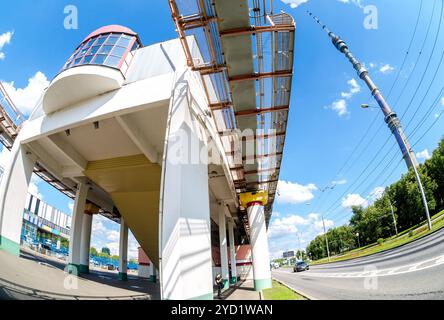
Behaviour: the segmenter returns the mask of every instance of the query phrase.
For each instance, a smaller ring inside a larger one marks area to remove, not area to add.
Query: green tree
[[[107,256],[108,257],[110,257],[111,256],[111,252],[109,248],[105,247],[103,247],[101,251],[101,253]]]
[[[98,256],[98,252],[96,248],[92,247],[90,249],[90,255],[93,256]]]

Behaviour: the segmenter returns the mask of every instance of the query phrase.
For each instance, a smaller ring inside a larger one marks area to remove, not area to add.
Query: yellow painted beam
[[[124,219],[143,249],[157,267],[159,255],[158,231],[159,225],[159,208],[161,168],[158,164],[151,163],[144,155],[136,155],[134,156],[124,157],[90,162],[85,173],[89,178],[109,193]]]

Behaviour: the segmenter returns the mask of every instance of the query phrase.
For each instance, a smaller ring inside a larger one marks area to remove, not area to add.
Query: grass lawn
[[[299,295],[287,287],[274,280],[273,281],[273,288],[264,290],[263,292],[265,300],[307,300],[307,299]]]
[[[360,249],[356,249],[342,255],[331,257],[330,262],[337,262],[370,255],[376,253],[386,250],[395,248],[413,241],[423,237],[427,235],[444,227],[444,212],[441,212],[431,218],[434,219],[433,225],[433,229],[429,232],[427,225],[423,224],[417,227],[412,228],[403,232],[396,237],[388,238],[382,245],[374,244]],[[329,262],[327,258],[314,261],[310,265],[324,264]]]

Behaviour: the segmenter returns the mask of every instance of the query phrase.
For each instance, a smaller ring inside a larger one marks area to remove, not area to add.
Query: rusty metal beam
[[[283,71],[279,71],[263,73],[257,73],[245,75],[242,75],[230,77],[228,81],[231,83],[238,82],[247,81],[258,80],[266,78],[275,77],[292,77],[294,73],[290,70],[285,70]]]
[[[194,67],[193,66],[192,70],[198,72],[202,75],[207,75],[211,74],[220,73],[226,70],[228,68],[224,66],[210,65],[206,65],[208,66]]]
[[[274,180],[261,181],[247,182],[248,187],[249,186],[253,185],[266,184],[274,183],[280,181],[277,179],[272,179]]]
[[[215,110],[229,109],[229,108],[233,107],[233,106],[231,102],[224,102],[220,103],[217,103],[209,104],[210,109]]]
[[[295,31],[295,26],[293,25],[274,25],[269,26],[251,26],[247,28],[238,28],[224,31],[220,32],[220,36],[223,37],[232,36],[249,35],[258,33],[273,32],[291,32]]]
[[[262,174],[262,173],[278,171],[280,170],[280,167],[275,167],[273,168],[257,170],[248,171],[244,172],[244,175],[251,175]]]
[[[210,22],[217,21],[217,18],[213,17],[207,18],[203,16],[197,16],[191,18],[187,17],[178,19],[178,22],[184,30],[188,30],[207,26]]]
[[[271,108],[253,109],[235,112],[235,116],[244,116],[257,115],[261,115],[267,113],[285,111],[289,111],[289,106],[276,106],[278,107]]]
[[[261,159],[269,157],[278,156],[282,156],[283,154],[283,152],[276,152],[278,153],[273,153],[260,155],[248,156],[243,157],[243,161],[250,160],[254,160]]]

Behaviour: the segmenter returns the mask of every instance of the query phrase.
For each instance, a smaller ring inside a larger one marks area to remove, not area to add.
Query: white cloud
[[[42,181],[40,178],[35,175],[33,175],[31,179],[31,181],[28,187],[28,192],[41,200],[43,200],[43,196],[39,189],[39,186]]]
[[[353,206],[360,206],[367,207],[369,204],[367,200],[362,197],[358,194],[348,194],[342,201],[342,207],[346,208],[350,208]]]
[[[364,7],[361,2],[361,0],[337,0],[340,2],[346,4],[353,4],[362,9],[364,9]]]
[[[393,67],[389,64],[385,64],[378,70],[382,73],[385,74],[389,74],[394,71],[395,68]]]
[[[6,45],[10,44],[13,34],[12,30],[2,34],[0,34],[0,60],[4,60],[6,56],[4,52],[2,51],[5,45]]]
[[[361,91],[361,88],[355,78],[352,79],[346,82],[349,86],[349,91],[347,92],[343,92],[342,91],[341,96],[346,99],[350,99],[355,95]]]
[[[297,204],[303,203],[312,200],[314,196],[313,192],[317,190],[317,187],[313,184],[303,185],[296,183],[289,182],[280,180],[278,184],[278,200],[280,203]]]
[[[444,106],[444,97],[442,98],[441,99],[441,105]]]
[[[107,242],[106,247],[110,249],[111,255],[119,255],[119,242],[115,241],[113,242],[108,243]]]
[[[329,106],[325,108],[330,109],[336,112],[340,117],[344,117],[350,114],[348,110],[348,108],[347,103],[345,99],[341,99],[332,103],[330,106]]]
[[[272,220],[269,230],[269,246],[272,258],[282,258],[282,252],[289,250],[299,250],[299,245],[304,250],[311,240],[313,234],[318,235],[323,234],[323,222],[318,213],[310,213],[306,218],[295,214],[287,216],[286,217]],[[334,221],[326,219],[325,222],[325,226],[327,230],[334,226]]]
[[[347,183],[348,181],[346,179],[342,179],[342,180],[333,181],[332,184],[335,185],[343,185]]]
[[[309,221],[298,215],[291,215],[286,217],[274,219],[271,224],[269,230],[269,237],[274,238],[278,238],[284,236],[291,235],[295,235],[298,231],[298,226],[306,225]]]
[[[302,4],[306,3],[309,1],[307,0],[280,0],[285,4],[291,5],[289,6],[292,8],[296,8]]]
[[[106,229],[104,222],[107,219],[100,215],[94,215],[93,219],[92,228],[92,232],[94,235],[98,235],[103,234],[106,232],[107,228]]]
[[[325,224],[325,230],[327,231],[334,226],[334,222],[332,220],[324,219],[324,221],[320,220],[315,221],[314,226],[318,234],[324,234],[324,222]]]
[[[106,233],[106,238],[111,241],[118,241],[120,238],[120,232],[115,230],[107,230]]]
[[[131,259],[138,259],[138,249],[140,246],[140,245],[137,241],[132,233],[130,231],[129,235],[128,246],[128,257]]]
[[[42,72],[38,71],[35,75],[28,80],[28,85],[24,88],[16,88],[14,82],[2,82],[6,90],[14,103],[20,111],[27,115],[31,113],[44,91],[49,85],[50,83],[47,78]]]
[[[372,201],[375,201],[379,199],[383,196],[385,192],[385,188],[381,186],[374,188],[370,194],[369,197]]]
[[[431,157],[430,153],[429,153],[428,149],[424,149],[423,151],[417,153],[416,156],[418,159],[425,160],[429,160]]]
[[[73,212],[74,206],[74,202],[69,202],[68,205],[68,207],[71,213]]]
[[[361,92],[361,88],[356,79],[353,78],[348,81],[347,82],[347,83],[349,87],[348,91],[344,92],[341,92],[341,95],[342,99],[339,99],[335,101],[330,105],[326,107],[326,109],[330,109],[336,112],[340,117],[344,117],[349,115],[350,113],[348,110],[348,105],[347,100],[348,100],[352,99],[355,95]]]

